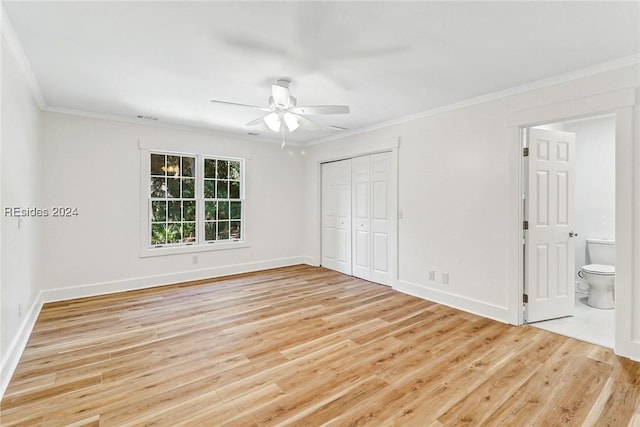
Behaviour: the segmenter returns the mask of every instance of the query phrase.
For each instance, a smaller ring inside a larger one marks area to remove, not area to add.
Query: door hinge
[[[524,157],[528,157],[529,155],[529,149],[528,147],[524,147],[523,150],[523,155]]]
[[[523,230],[528,230],[528,221],[523,221]]]
[[[528,294],[523,294],[523,303],[528,303]]]

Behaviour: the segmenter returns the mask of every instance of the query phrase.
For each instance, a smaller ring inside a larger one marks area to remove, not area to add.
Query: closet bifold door
[[[392,206],[393,189],[391,188],[392,182],[392,152],[371,154],[370,164],[371,186],[371,231],[370,235],[371,247],[371,272],[370,281],[391,286],[391,257],[393,225]]]
[[[389,152],[358,157],[350,159],[322,164],[321,222],[322,232],[321,257],[323,266],[327,268],[385,285],[391,285],[390,259],[392,223],[391,212],[391,188],[392,156]]]
[[[321,226],[322,230],[321,241],[321,258],[322,266],[348,275],[352,275],[351,222],[351,159],[322,164],[321,179]]]
[[[352,158],[352,259],[353,275],[362,279],[371,280],[372,267],[371,232],[371,155]]]
[[[387,152],[352,158],[352,270],[354,276],[378,283],[387,285],[391,285],[390,264],[390,248],[391,218],[390,200],[391,190],[390,186],[391,178],[391,153]]]

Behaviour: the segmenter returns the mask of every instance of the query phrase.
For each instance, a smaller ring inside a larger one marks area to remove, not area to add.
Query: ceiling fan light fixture
[[[290,112],[286,112],[283,117],[286,125],[287,129],[291,132],[295,131],[300,125],[296,116]]]
[[[312,130],[322,129],[321,127],[311,119],[306,117],[307,116],[334,114],[347,114],[350,110],[349,106],[343,105],[326,105],[304,106],[298,107],[296,98],[291,95],[289,88],[291,80],[286,78],[281,78],[271,85],[272,87],[271,95],[268,99],[268,107],[264,107],[253,105],[216,100],[210,102],[226,105],[246,107],[265,112],[263,115],[248,122],[244,126],[253,126],[258,125],[264,122],[270,131],[278,133],[282,136],[283,144],[286,134],[291,133],[302,127]],[[330,130],[344,130],[346,129],[334,126]]]
[[[281,120],[278,114],[274,112],[272,112],[264,117],[264,121],[268,128],[273,131],[275,132],[279,132],[280,130],[281,124]]]

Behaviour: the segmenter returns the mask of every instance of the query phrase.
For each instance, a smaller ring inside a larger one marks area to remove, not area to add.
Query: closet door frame
[[[311,248],[315,254],[309,257],[311,265],[321,265],[322,251],[322,204],[321,195],[322,191],[321,168],[322,163],[350,159],[358,157],[386,152],[390,152],[392,169],[390,179],[390,188],[392,192],[389,205],[391,226],[389,255],[390,269],[390,283],[386,284],[397,288],[398,274],[398,211],[398,162],[399,138],[395,137],[366,142],[353,147],[344,148],[338,153],[325,152],[319,155],[315,155],[308,160],[315,166],[315,194],[313,206],[315,206],[315,216],[309,220],[315,224],[309,237],[317,242]]]

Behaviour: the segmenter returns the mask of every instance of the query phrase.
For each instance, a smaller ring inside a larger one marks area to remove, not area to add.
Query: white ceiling
[[[261,125],[252,129],[244,125],[261,112],[246,108],[211,104],[210,99],[266,106],[271,83],[280,77],[292,78],[291,93],[298,98],[298,105],[345,104],[351,106],[351,114],[313,118],[320,124],[358,130],[469,99],[640,53],[640,2],[633,2],[291,2],[180,2],[176,1],[138,2],[31,2],[3,1],[4,7],[39,85],[48,109],[77,111],[134,119],[138,115],[157,117],[159,123],[210,129],[246,137],[249,131],[261,134],[255,138],[279,138]],[[333,132],[300,130],[290,135],[287,140],[303,143],[329,137]]]

